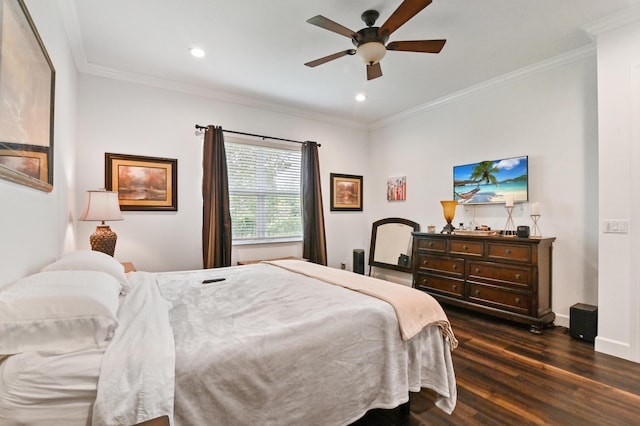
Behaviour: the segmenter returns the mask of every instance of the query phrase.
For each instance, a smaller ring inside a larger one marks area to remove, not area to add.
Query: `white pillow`
[[[42,268],[41,272],[52,271],[62,271],[66,270],[85,271],[102,271],[114,277],[122,286],[122,290],[125,294],[130,290],[130,285],[125,274],[123,265],[114,258],[102,252],[89,250],[82,250],[65,254],[58,260]]]
[[[120,284],[111,276],[103,272],[89,271],[51,271],[38,273],[22,279],[0,292],[0,354],[14,354],[27,351],[50,351],[56,353],[63,353],[90,348],[101,348],[107,345],[118,325],[117,314],[119,303]]]

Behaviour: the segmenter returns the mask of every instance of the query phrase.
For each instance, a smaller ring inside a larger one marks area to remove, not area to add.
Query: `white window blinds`
[[[233,243],[258,243],[284,241],[298,241],[302,239],[301,184],[301,152],[298,146],[289,147],[256,145],[250,142],[226,141],[225,146],[227,161],[230,205],[233,239]]]

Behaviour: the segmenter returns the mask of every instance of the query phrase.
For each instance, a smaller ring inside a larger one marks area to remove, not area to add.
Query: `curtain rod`
[[[268,139],[289,142],[301,144],[305,144],[307,142],[304,142],[293,140],[281,138],[267,136],[263,135],[255,134],[223,129],[223,132],[237,134],[247,136],[257,137],[263,139]],[[203,126],[196,124],[195,127],[198,130],[206,130],[208,126]],[[321,144],[317,144],[318,147],[321,147]]]

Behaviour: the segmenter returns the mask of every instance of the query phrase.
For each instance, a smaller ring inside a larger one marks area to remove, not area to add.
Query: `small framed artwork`
[[[331,211],[363,211],[363,176],[331,173],[330,178],[331,185],[330,192],[331,201],[330,206]]]
[[[387,179],[387,201],[402,201],[406,200],[406,175],[401,177],[393,177]]]
[[[110,153],[105,153],[105,189],[118,192],[120,208],[124,211],[133,211],[137,210],[146,211],[152,210],[163,211],[177,211],[177,159],[162,158]]]

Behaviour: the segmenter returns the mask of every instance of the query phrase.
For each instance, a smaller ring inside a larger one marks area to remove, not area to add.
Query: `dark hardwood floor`
[[[356,423],[357,426],[406,424],[411,426],[438,425],[625,425],[640,424],[640,364],[595,352],[592,343],[572,339],[565,327],[553,327],[546,329],[543,335],[534,335],[528,331],[528,327],[455,308],[444,306],[460,345],[452,352],[458,391],[457,405],[452,415],[447,415],[433,405],[431,392],[423,390],[410,396],[411,410],[402,417],[402,410],[372,412]]]

